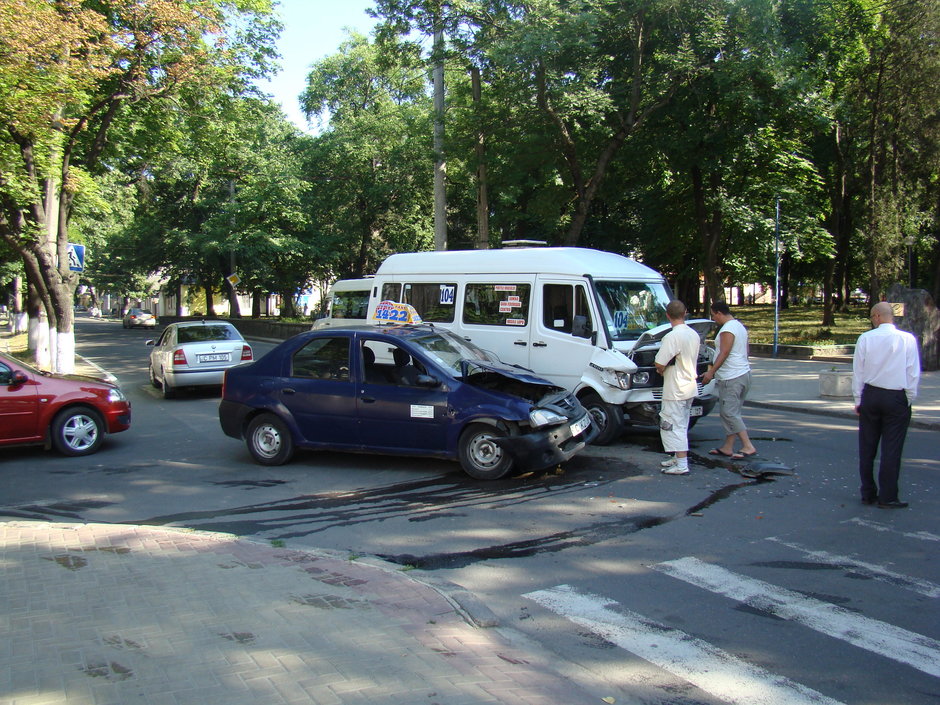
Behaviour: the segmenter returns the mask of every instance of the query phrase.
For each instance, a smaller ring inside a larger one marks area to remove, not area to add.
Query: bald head
[[[871,312],[871,319],[874,326],[878,326],[884,323],[893,323],[894,321],[893,308],[889,302],[879,302],[872,307]]]
[[[684,321],[687,311],[685,304],[679,300],[671,300],[666,307],[666,314],[670,321]]]

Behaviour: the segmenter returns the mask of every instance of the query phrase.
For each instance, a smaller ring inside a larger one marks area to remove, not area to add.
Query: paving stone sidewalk
[[[289,704],[350,705],[384,703],[456,705],[490,703],[573,705],[600,701],[513,645],[498,630],[476,627],[444,593],[409,577],[407,572],[324,552],[283,549],[222,534],[122,525],[0,522],[0,684],[1,705],[208,705]]]

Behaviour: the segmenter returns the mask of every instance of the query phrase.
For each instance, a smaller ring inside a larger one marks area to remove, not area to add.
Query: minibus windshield
[[[643,332],[668,322],[665,309],[670,300],[667,290],[662,282],[646,282],[602,280],[595,282],[600,302],[602,317],[614,341],[629,341],[638,339]]]

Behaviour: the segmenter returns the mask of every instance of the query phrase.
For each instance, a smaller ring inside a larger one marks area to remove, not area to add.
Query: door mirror
[[[20,370],[14,370],[10,376],[10,380],[9,384],[15,386],[21,385],[26,383],[29,379],[27,375]]]
[[[437,378],[430,375],[420,374],[416,376],[415,385],[423,387],[432,388],[437,386],[441,383]]]
[[[582,315],[574,315],[572,323],[572,334],[574,337],[585,338],[591,338],[592,332],[589,327],[586,316]]]

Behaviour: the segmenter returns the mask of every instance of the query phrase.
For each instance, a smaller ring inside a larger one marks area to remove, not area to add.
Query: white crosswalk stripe
[[[940,642],[933,639],[850,611],[759,580],[736,574],[719,566],[712,565],[691,557],[687,557],[650,566],[675,578],[743,603],[751,607],[797,623],[880,655],[908,665],[932,676],[940,677]]]
[[[888,532],[900,535],[906,538],[912,538],[918,540],[931,541],[935,542],[940,540],[940,536],[926,531],[912,532],[906,532],[900,531],[891,526],[865,519],[857,518],[853,518],[842,523],[852,523],[881,532]]]
[[[666,626],[624,609],[606,598],[588,593],[580,593],[570,586],[561,585],[550,589],[531,592],[524,596],[578,624],[622,648],[693,684],[723,701],[737,705],[805,705],[814,704],[841,705],[837,701],[805,686],[746,662],[686,633]]]
[[[768,537],[768,540],[786,546],[802,553],[815,562],[837,566],[843,566],[851,568],[856,573],[892,584],[932,598],[940,597],[940,586],[928,581],[900,574],[885,567],[849,557],[811,549],[795,543],[785,541],[775,537]]]

